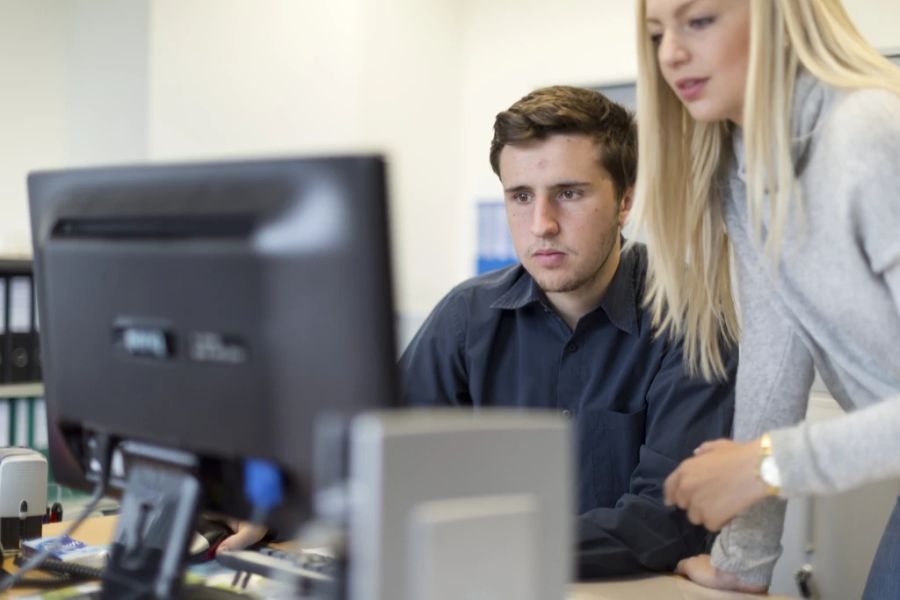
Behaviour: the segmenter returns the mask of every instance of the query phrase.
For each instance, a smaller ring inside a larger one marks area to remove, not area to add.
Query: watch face
[[[760,464],[760,476],[766,484],[776,487],[781,487],[781,479],[780,472],[775,461],[774,456],[769,455],[765,457]]]

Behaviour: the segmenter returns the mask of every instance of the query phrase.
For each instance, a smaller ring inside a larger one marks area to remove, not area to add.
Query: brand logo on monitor
[[[116,330],[118,342],[127,354],[138,357],[165,360],[171,358],[173,353],[172,335],[161,329],[145,327],[135,327],[121,327]]]
[[[246,362],[248,357],[248,352],[245,344],[234,336],[228,336],[215,332],[193,332],[189,338],[188,353],[192,360],[200,362],[222,363],[227,364],[238,364]]]

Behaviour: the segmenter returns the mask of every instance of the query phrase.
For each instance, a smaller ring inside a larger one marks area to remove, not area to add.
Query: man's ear
[[[618,217],[618,222],[620,227],[624,227],[628,215],[632,207],[634,196],[634,187],[632,186],[626,188],[619,202]]]

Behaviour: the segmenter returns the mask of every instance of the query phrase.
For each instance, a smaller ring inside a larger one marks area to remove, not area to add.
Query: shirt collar
[[[520,264],[521,274],[510,288],[489,306],[494,309],[517,310],[533,303],[547,304],[545,296],[528,272]]]
[[[636,259],[636,249],[623,248],[617,269],[605,293],[601,299],[599,308],[603,310],[609,319],[616,327],[625,332],[633,335],[637,334],[638,312],[639,299],[637,298],[636,271],[634,263]],[[622,244],[626,244],[623,239]]]
[[[636,259],[636,250],[623,249],[617,269],[597,309],[583,318],[588,318],[598,310],[602,309],[612,324],[623,331],[633,335],[637,333],[638,305],[634,263]],[[550,305],[544,293],[526,270],[522,267],[522,274],[508,291],[503,294],[491,304],[491,308],[505,310],[517,310],[534,303],[539,303],[549,309]]]

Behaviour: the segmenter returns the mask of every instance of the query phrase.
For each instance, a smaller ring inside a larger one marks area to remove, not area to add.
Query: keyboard
[[[236,571],[256,574],[304,588],[312,584],[327,586],[334,583],[337,576],[338,564],[333,557],[323,554],[298,550],[288,550],[266,546],[253,550],[219,551],[215,560],[224,566]]]
[[[314,551],[294,550],[289,550],[268,546],[264,546],[257,549],[259,553],[276,559],[285,561],[303,569],[315,571],[326,576],[334,576],[337,564],[333,556]]]

